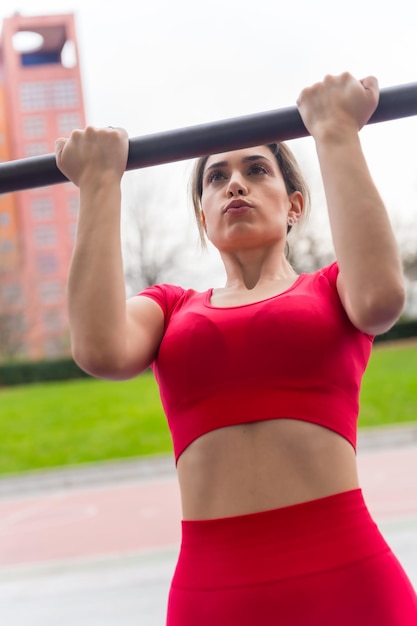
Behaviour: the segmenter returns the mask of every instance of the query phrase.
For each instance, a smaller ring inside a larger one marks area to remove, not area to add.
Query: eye
[[[250,167],[248,171],[249,174],[260,175],[266,174],[268,173],[268,169],[262,164],[258,163],[253,163]]]
[[[208,175],[206,180],[208,184],[213,183],[219,182],[225,179],[226,177],[225,173],[221,170],[212,170]]]

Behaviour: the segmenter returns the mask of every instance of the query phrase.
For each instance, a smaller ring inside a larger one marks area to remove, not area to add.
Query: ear
[[[203,209],[200,214],[201,216],[201,222],[204,230],[207,234],[206,220],[205,215]]]
[[[290,206],[288,214],[288,218],[290,216],[295,224],[301,217],[303,213],[304,207],[304,200],[303,196],[300,191],[296,191],[289,195]]]

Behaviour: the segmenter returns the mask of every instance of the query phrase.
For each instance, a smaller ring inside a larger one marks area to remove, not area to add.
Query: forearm
[[[80,188],[80,213],[74,252],[70,268],[68,287],[68,306],[73,354],[80,366],[94,374],[99,375],[101,366],[107,370],[112,361],[116,369],[119,360],[123,358],[126,332],[126,299],[120,236],[120,205],[121,199],[120,184],[111,180],[95,187],[87,186]]]
[[[379,311],[380,315],[394,318],[399,315],[403,305],[404,289],[401,262],[397,245],[384,204],[371,176],[363,154],[357,132],[350,131],[339,137],[337,133],[316,139],[316,144],[326,196],[332,235],[336,255],[352,309],[358,312],[359,317],[373,315]]]

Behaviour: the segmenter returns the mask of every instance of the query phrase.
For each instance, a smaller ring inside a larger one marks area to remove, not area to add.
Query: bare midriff
[[[183,516],[185,520],[211,519],[242,515],[283,507],[324,497],[359,487],[355,451],[348,441],[333,431],[311,423],[293,419],[277,419],[222,428],[210,432],[195,440],[180,456],[177,467],[181,492]]]

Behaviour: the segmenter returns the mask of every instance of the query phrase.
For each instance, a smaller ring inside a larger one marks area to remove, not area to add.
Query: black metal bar
[[[309,135],[295,106],[286,108],[173,130],[130,139],[127,170],[135,169],[198,157],[203,155],[269,143],[275,141],[284,141],[304,137]],[[54,153],[47,155],[0,163],[0,193],[5,193],[66,182],[66,178],[56,166]],[[417,82],[381,89],[378,107],[368,123],[370,124],[417,115]]]

